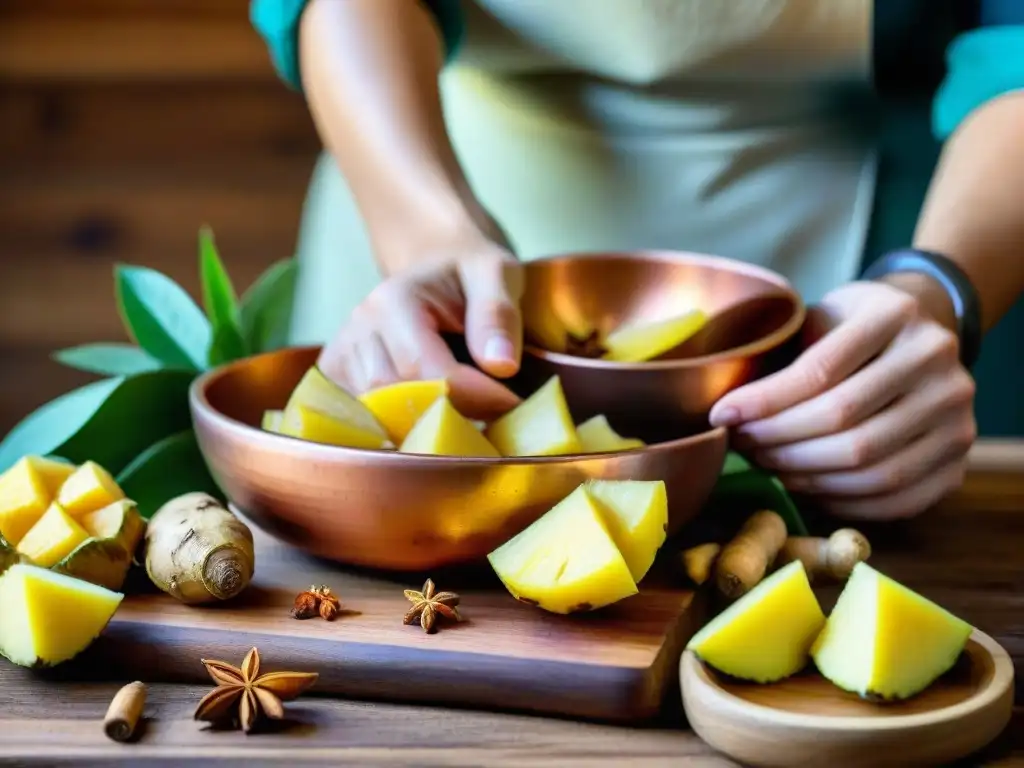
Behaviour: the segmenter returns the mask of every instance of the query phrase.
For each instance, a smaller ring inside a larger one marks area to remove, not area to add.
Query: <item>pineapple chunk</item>
[[[381,433],[367,430],[351,422],[340,420],[316,409],[299,404],[292,404],[285,412],[279,430],[281,434],[314,442],[354,448],[373,449],[388,447],[392,445]]]
[[[261,428],[266,431],[279,433],[283,416],[283,411],[277,410],[269,410],[264,412],[261,423]]]
[[[606,351],[602,359],[620,362],[641,362],[653,359],[671,350],[691,337],[705,326],[708,318],[701,310],[695,309],[683,314],[654,322],[638,323],[618,328],[606,336],[602,344]]]
[[[48,568],[59,562],[89,537],[87,531],[67,513],[65,509],[58,502],[54,502],[34,526],[26,533],[17,546],[18,551],[37,565]]]
[[[90,536],[53,567],[55,570],[113,590],[121,589],[129,571],[137,548],[146,526],[133,501],[124,499],[86,516],[82,521],[82,525]]]
[[[587,483],[586,487],[591,496],[598,502],[608,528],[617,547],[623,555],[635,582],[639,583],[651,567],[660,548],[666,540],[668,524],[668,506],[666,489],[663,481],[609,481],[595,480]]]
[[[124,595],[41,567],[17,563],[0,576],[0,654],[15,664],[26,667],[40,667],[53,666],[73,658],[90,645],[107,625],[122,601]]]
[[[457,411],[445,396],[436,399],[417,422],[401,445],[399,450],[408,453],[431,454],[435,455],[498,458],[500,454],[474,425]]]
[[[584,422],[577,427],[577,432],[583,452],[590,453],[624,451],[644,447],[645,443],[639,439],[622,437],[611,427],[605,415],[601,414],[593,417]]]
[[[487,556],[491,566],[513,596],[551,612],[563,614],[600,608],[639,592],[629,569],[608,531],[601,510],[584,486],[580,486],[543,516]]]
[[[293,391],[283,413],[281,428],[283,434],[314,441],[360,448],[374,448],[393,447],[384,429],[365,405],[327,377],[314,365],[306,373]]]
[[[397,382],[365,393],[358,398],[371,412],[396,444],[401,444],[429,407],[441,397],[446,397],[450,391],[446,379]]]
[[[52,495],[48,489],[46,480],[31,457],[25,457],[18,461],[0,477],[0,535],[12,545],[17,545],[33,525],[43,516],[52,500]]]
[[[732,677],[763,683],[778,681],[799,671],[808,664],[811,647],[825,623],[825,617],[811,588],[802,561],[796,560],[775,571],[710,621],[689,641],[687,648],[710,666]]]
[[[855,566],[825,626],[810,652],[821,674],[839,687],[867,698],[888,699],[906,699],[924,690],[956,663],[972,631],[972,626],[925,598],[862,562]]]
[[[64,483],[77,469],[75,465],[67,461],[35,456],[27,456],[26,460],[33,465],[42,478],[52,499],[56,497]]]
[[[71,516],[78,519],[89,513],[93,512],[124,498],[125,494],[108,471],[93,461],[86,461],[64,483],[56,499],[59,505]]]
[[[502,456],[544,456],[579,453],[582,449],[558,376],[553,376],[527,399],[492,423],[484,433]]]

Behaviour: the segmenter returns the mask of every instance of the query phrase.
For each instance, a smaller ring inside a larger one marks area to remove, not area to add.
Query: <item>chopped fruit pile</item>
[[[121,589],[146,525],[132,502],[103,467],[90,461],[78,466],[47,458],[29,456],[23,458],[0,477],[0,552],[8,552],[0,561],[12,562],[11,550],[15,550],[20,560],[85,580],[112,590]]]
[[[489,424],[471,421],[458,412],[450,400],[448,383],[443,380],[405,381],[375,389],[355,397],[329,379],[314,366],[307,371],[282,410],[266,410],[260,423],[263,430],[320,443],[353,448],[387,450],[421,454],[488,458],[542,456],[629,451],[645,447],[643,440],[618,434],[603,413],[575,425],[558,376],[554,376],[523,402]]]
[[[601,608],[637,593],[637,585],[648,571],[665,539],[668,520],[667,495],[662,481],[592,481],[583,484],[528,527],[488,555],[491,566],[513,596],[551,612],[564,614]]]
[[[762,683],[775,682],[803,670],[812,660],[820,674],[840,688],[874,701],[907,699],[923,691],[954,666],[965,647],[973,627],[937,605],[861,561],[856,564],[830,615],[826,620],[811,589],[804,563],[796,558],[772,573],[715,617],[691,639],[687,647],[709,666],[735,678]]]
[[[31,564],[17,564],[8,568],[0,578],[0,654],[15,664],[27,667],[44,667],[57,665],[78,655],[103,631],[122,601],[124,594],[63,574]]]

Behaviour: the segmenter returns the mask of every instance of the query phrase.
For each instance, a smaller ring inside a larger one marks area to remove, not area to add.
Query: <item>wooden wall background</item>
[[[48,360],[53,350],[81,342],[125,339],[114,307],[112,269],[116,261],[143,264],[168,273],[197,297],[196,232],[204,221],[214,228],[221,253],[240,290],[275,259],[292,254],[306,186],[319,145],[302,99],[276,79],[264,45],[248,21],[248,0],[1,0],[0,5],[0,436],[34,407],[91,379]]]

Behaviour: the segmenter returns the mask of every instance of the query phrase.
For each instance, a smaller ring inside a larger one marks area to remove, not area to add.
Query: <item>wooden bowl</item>
[[[829,768],[939,765],[961,758],[987,745],[1004,729],[1012,717],[1014,664],[1005,650],[989,636],[975,629],[957,666],[920,695],[900,704],[875,704],[841,690],[813,671],[770,685],[747,684],[725,679],[706,666],[690,651],[684,652],[679,667],[684,708],[691,727],[708,744],[743,764],[763,766],[825,766]]]
[[[712,490],[722,466],[727,442],[724,428],[623,452],[548,457],[491,459],[412,455],[391,451],[360,450],[312,443],[259,430],[262,412],[281,408],[303,374],[317,359],[319,348],[307,347],[274,352],[231,363],[200,376],[190,390],[190,403],[199,446],[213,475],[231,503],[268,532],[315,555],[347,563],[385,569],[418,570],[478,560],[534,520],[588,478],[665,480],[670,506],[670,531],[674,531],[697,514]]]
[[[526,286],[522,304],[526,342],[522,370],[516,380],[516,389],[530,391],[552,375],[558,374],[580,420],[602,412],[615,422],[673,435],[707,429],[707,416],[713,404],[728,391],[782,367],[793,359],[795,337],[805,318],[805,307],[799,295],[782,275],[741,261],[689,253],[644,251],[640,252],[571,254],[533,260],[526,264]],[[683,344],[650,362],[626,364],[565,354],[567,338],[594,330],[605,334],[622,323],[663,318],[697,307],[710,317],[704,329]]]

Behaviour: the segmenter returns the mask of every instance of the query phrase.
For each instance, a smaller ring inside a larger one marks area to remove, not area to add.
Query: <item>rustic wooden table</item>
[[[684,726],[677,703],[669,702],[661,722],[646,728],[625,728],[536,717],[333,700],[309,696],[288,706],[293,721],[274,731],[248,736],[235,732],[210,732],[190,718],[197,702],[208,686],[151,685],[139,741],[123,746],[105,738],[100,721],[113,694],[124,681],[99,684],[44,681],[26,671],[0,663],[0,764],[99,766],[133,764],[177,766],[201,760],[204,766],[316,763],[335,765],[446,765],[573,766],[629,763],[633,767],[684,763],[699,766],[729,766],[735,763],[715,753]],[[1024,443],[980,443],[972,455],[972,471],[963,490],[929,514],[906,524],[863,528],[875,545],[873,564],[954,611],[997,639],[1013,657],[1017,673],[1017,706],[1013,720],[998,741],[963,765],[1024,766]],[[459,685],[457,672],[453,671],[452,685]]]

